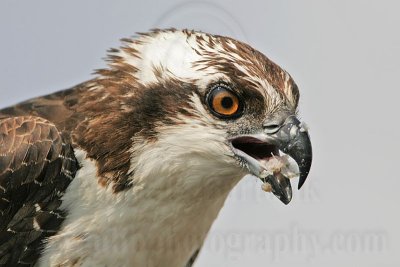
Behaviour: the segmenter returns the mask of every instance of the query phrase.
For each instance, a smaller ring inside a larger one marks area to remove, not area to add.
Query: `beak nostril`
[[[271,134],[275,133],[280,129],[281,125],[273,123],[274,124],[264,124],[263,127],[266,133]]]

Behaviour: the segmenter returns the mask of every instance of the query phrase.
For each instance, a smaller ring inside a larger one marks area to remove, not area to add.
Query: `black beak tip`
[[[301,175],[299,179],[298,188],[298,190],[300,190],[304,184],[307,178],[308,174],[304,174],[306,175]]]
[[[289,181],[289,183],[285,188],[281,188],[281,191],[276,194],[275,194],[279,199],[280,201],[286,205],[287,205],[291,202],[292,198],[292,190]]]
[[[276,191],[274,193],[279,199],[280,201],[286,205],[287,205],[291,202],[292,198],[292,190],[289,179],[285,177],[285,181],[283,182],[281,187]]]
[[[291,202],[292,196],[292,190],[290,182],[290,180],[286,177],[281,174],[276,174],[278,175],[271,175],[267,176],[266,180],[268,181],[272,188],[272,193],[282,202],[286,205]]]
[[[292,197],[287,198],[283,197],[279,199],[282,200],[280,201],[286,205],[288,205],[291,201]]]
[[[301,164],[299,167],[300,171],[300,175],[298,185],[298,190],[300,190],[304,184],[309,174],[310,168],[311,170],[311,165],[312,159],[311,152],[305,161],[305,164]]]

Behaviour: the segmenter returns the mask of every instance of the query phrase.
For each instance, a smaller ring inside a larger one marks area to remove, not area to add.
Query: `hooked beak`
[[[299,171],[299,178],[298,189],[301,188],[306,180],[310,170],[312,161],[312,148],[310,138],[307,130],[301,122],[294,116],[289,116],[284,123],[272,131],[270,130],[260,134],[240,136],[231,139],[232,149],[236,156],[245,161],[248,168],[251,173],[271,185],[272,191],[284,204],[288,204],[291,200],[292,196],[292,190],[289,178],[286,177],[279,167],[271,167],[271,164],[267,164],[273,159],[280,158],[279,150],[292,158],[297,164]]]

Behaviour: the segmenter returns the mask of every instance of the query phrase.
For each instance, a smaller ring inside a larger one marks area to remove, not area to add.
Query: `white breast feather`
[[[62,207],[68,210],[69,214],[59,233],[51,237],[44,254],[37,266],[75,266],[149,266],[184,266],[195,251],[200,248],[211,226],[230,191],[244,174],[242,169],[218,156],[227,149],[220,146],[222,134],[216,130],[212,132],[202,129],[200,125],[181,126],[164,130],[156,144],[145,144],[132,149],[141,150],[140,157],[132,159],[132,165],[136,165],[133,188],[117,194],[112,193],[111,188],[105,189],[97,183],[95,162],[87,159],[84,151],[77,151],[76,153],[82,167],[64,195]],[[193,135],[197,140],[204,140],[204,142],[193,142]]]

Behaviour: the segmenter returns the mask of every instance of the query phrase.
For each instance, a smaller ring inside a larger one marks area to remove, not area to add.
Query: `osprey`
[[[121,48],[109,50],[107,68],[98,70],[95,77],[70,89],[30,100],[0,111],[0,265],[12,266],[191,266],[194,261],[211,226],[229,193],[243,176],[250,174],[262,179],[268,189],[286,204],[291,200],[292,192],[289,177],[296,162],[300,188],[306,179],[311,165],[311,146],[307,129],[296,117],[299,95],[298,88],[290,75],[262,54],[246,44],[230,38],[196,31],[169,29],[151,31],[130,39],[123,39]]]

